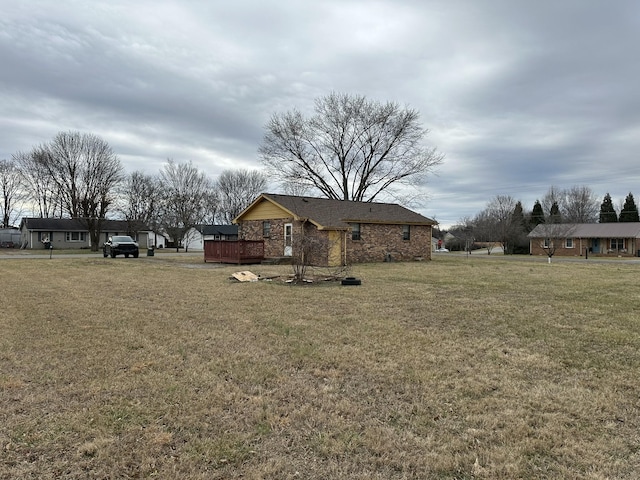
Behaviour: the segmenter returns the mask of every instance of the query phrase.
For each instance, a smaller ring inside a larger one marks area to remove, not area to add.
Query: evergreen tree
[[[550,209],[548,221],[547,223],[555,223],[553,224],[561,223],[561,216],[559,207],[558,203],[554,201]]]
[[[528,253],[529,249],[529,244],[527,234],[529,231],[529,225],[525,217],[521,201],[517,201],[512,214],[513,237],[509,243],[510,248],[508,253]]]
[[[638,210],[631,192],[627,196],[619,217],[619,222],[639,222],[640,220]]]
[[[538,224],[545,223],[545,217],[542,205],[539,200],[536,200],[532,210],[530,223],[532,228],[535,228]]]
[[[600,209],[599,223],[613,223],[618,221],[617,213],[614,208],[610,194],[606,193],[602,203]]]
[[[521,202],[517,200],[512,216],[512,220],[513,224],[519,228],[526,229],[527,226],[524,215],[523,207]]]

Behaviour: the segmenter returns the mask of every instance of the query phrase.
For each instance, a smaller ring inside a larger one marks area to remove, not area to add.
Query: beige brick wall
[[[301,222],[294,222],[292,218],[287,219],[278,219],[268,220],[270,223],[270,233],[269,237],[263,237],[263,220],[255,220],[243,221],[239,226],[239,238],[247,240],[264,240],[265,257],[269,258],[280,257],[284,256],[284,225],[291,222],[293,226],[294,235],[299,234],[301,226]]]
[[[410,226],[410,241],[403,240],[403,225],[360,224],[360,240],[352,240],[351,234],[347,236],[347,257],[349,263],[379,262],[385,260],[387,253],[394,261],[410,261],[419,258],[426,260],[431,260],[431,226],[415,225]]]
[[[414,225],[410,226],[410,241],[403,240],[403,225],[398,225],[361,224],[361,240],[353,240],[350,231],[339,236],[341,243],[346,235],[347,263],[384,262],[388,253],[393,261],[412,261],[418,258],[426,260],[431,260],[431,226]],[[265,258],[282,257],[284,253],[284,224],[293,223],[294,247],[294,254],[296,254],[302,231],[302,223],[289,218],[270,220],[270,234],[268,238],[263,237],[263,220],[250,220],[241,222],[239,226],[239,238],[249,240],[265,240]],[[310,248],[311,264],[320,265],[327,265],[328,252],[331,246],[328,231],[319,230],[313,225],[307,222],[305,226],[304,236],[308,238],[319,238],[318,242]]]

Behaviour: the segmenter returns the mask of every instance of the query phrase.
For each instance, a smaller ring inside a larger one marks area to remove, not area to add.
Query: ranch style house
[[[304,255],[306,264],[321,266],[338,266],[352,263],[394,261],[430,260],[432,247],[432,228],[437,222],[397,204],[368,202],[345,201],[332,199],[263,193],[235,218],[240,241],[264,241],[264,258],[278,258]]]
[[[56,249],[82,249],[91,247],[90,235],[85,223],[81,219],[47,218],[32,218],[24,217],[20,223],[21,241],[21,248],[32,249],[44,249],[50,246]],[[149,229],[142,223],[123,220],[103,220],[99,249],[110,236],[119,235],[131,235],[139,244],[140,248],[146,248],[153,243],[153,238],[149,238]]]
[[[640,256],[640,222],[615,222],[613,223],[574,224],[538,224],[528,235],[530,242],[530,254],[535,255],[546,255],[550,242],[554,242],[555,255],[566,256],[594,255],[601,256]]]

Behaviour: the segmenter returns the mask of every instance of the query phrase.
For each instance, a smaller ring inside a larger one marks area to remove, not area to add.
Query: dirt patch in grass
[[[603,478],[635,478],[640,466],[638,448],[640,329],[637,319],[636,265],[553,264],[451,257],[430,262],[360,265],[352,272],[364,285],[354,288],[287,288],[278,282],[239,283],[228,279],[238,267],[184,268],[189,262],[89,258],[64,260],[0,260],[0,278],[6,279],[0,299],[0,478],[399,478]],[[287,277],[290,266],[255,266],[250,270],[263,277]]]

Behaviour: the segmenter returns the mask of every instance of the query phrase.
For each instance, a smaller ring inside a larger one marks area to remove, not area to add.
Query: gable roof
[[[34,231],[77,231],[84,232],[88,231],[86,224],[81,219],[57,218],[36,218],[24,217],[21,222],[21,227],[26,226],[27,230]],[[134,229],[140,231],[145,231],[150,229],[140,221],[114,220],[107,220],[103,221],[101,228],[103,232],[122,232]]]
[[[614,222],[612,223],[571,224],[560,224],[561,225],[566,225],[570,236],[574,238],[640,238],[640,222]],[[542,238],[548,236],[549,229],[558,224],[538,224],[527,236],[531,238]]]
[[[289,213],[298,220],[309,220],[321,229],[345,229],[350,228],[350,223],[406,224],[415,225],[436,225],[436,221],[419,214],[397,204],[370,202],[359,202],[322,198],[263,193],[233,221],[237,222],[247,212],[260,203],[266,201],[272,202]]]
[[[238,235],[238,225],[202,225],[197,229],[204,235],[218,235],[231,236]]]

